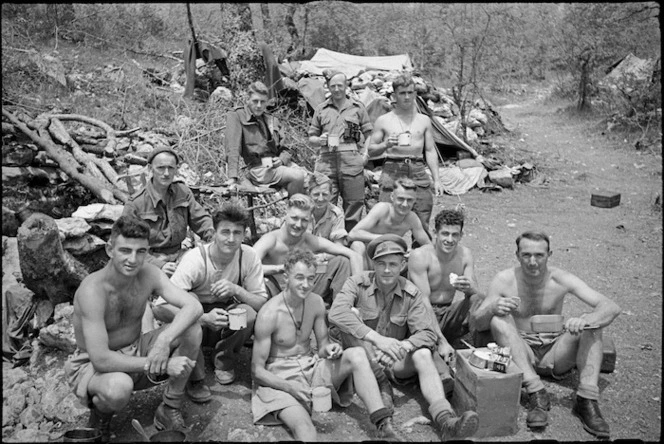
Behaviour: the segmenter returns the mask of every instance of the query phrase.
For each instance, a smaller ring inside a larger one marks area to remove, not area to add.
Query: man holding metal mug
[[[332,194],[330,202],[336,204],[340,193],[343,200],[343,207],[345,214],[345,227],[348,232],[361,220],[364,205],[364,166],[368,157],[367,151],[360,142],[369,138],[373,128],[367,112],[363,104],[346,96],[347,80],[345,74],[338,72],[330,72],[326,75],[330,97],[316,108],[308,132],[310,143],[319,149],[319,155],[314,170],[329,177],[332,182]]]

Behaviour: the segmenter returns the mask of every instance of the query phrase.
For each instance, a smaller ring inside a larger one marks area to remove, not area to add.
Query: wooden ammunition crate
[[[620,202],[621,195],[618,193],[602,190],[604,191],[597,191],[592,193],[591,198],[591,206],[603,208],[612,208],[618,206]]]
[[[458,414],[469,409],[475,411],[479,417],[479,425],[478,430],[473,437],[505,436],[515,434],[518,429],[519,403],[522,379],[522,372],[512,361],[506,373],[480,369],[471,365],[468,359],[473,350],[457,350],[457,360],[454,392],[452,403]],[[488,350],[486,347],[479,350]]]

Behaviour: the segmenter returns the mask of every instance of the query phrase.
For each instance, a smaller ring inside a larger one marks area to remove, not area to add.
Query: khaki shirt
[[[240,155],[248,168],[252,168],[261,165],[261,157],[278,157],[282,151],[288,151],[279,145],[283,139],[279,121],[273,116],[266,113],[259,117],[254,116],[246,106],[235,109],[227,114],[225,141],[227,172],[229,178],[238,178],[239,162]]]
[[[328,99],[317,107],[312,118],[308,131],[308,136],[319,136],[326,131],[328,134],[341,135],[346,127],[346,122],[350,122],[359,126],[361,132],[366,136],[373,130],[373,126],[371,122],[365,107],[362,103],[353,99],[347,98],[342,109],[337,109],[332,100]],[[349,140],[345,142],[355,142]]]
[[[340,208],[330,203],[328,203],[326,210],[322,217],[318,220],[314,222],[312,214],[312,223],[308,224],[307,231],[310,233],[327,239],[333,242],[344,237],[348,234],[345,228],[344,212]]]
[[[150,252],[171,254],[179,250],[182,242],[187,234],[187,226],[206,242],[212,241],[214,231],[212,219],[208,212],[196,201],[190,189],[183,182],[174,182],[170,185],[164,198],[159,197],[150,180],[142,191],[133,196],[131,200],[124,206],[123,215],[129,215],[137,217],[147,222],[150,227]],[[165,262],[149,256],[148,261],[161,268]]]
[[[398,278],[397,286],[391,294],[382,295],[375,284],[375,271],[365,271],[364,273],[351,277],[336,296],[328,314],[328,319],[330,323],[338,327],[341,331],[362,340],[372,329],[383,336],[394,338],[398,340],[408,339],[416,348],[434,348],[437,342],[437,337],[432,322],[433,316],[427,309],[421,292],[412,282],[402,277]],[[360,318],[350,309],[354,307],[360,312]]]

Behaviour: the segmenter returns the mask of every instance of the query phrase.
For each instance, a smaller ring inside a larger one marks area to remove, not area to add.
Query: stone
[[[15,417],[10,409],[3,405],[2,414],[2,423],[3,433],[5,428],[12,426],[15,422]]]
[[[55,219],[55,222],[61,234],[64,235],[64,239],[75,238],[82,236],[90,230],[90,226],[84,218],[78,217],[64,217],[66,218]]]
[[[13,284],[17,284],[22,281],[22,275],[19,258],[18,247],[18,242],[16,237],[8,237],[3,239],[2,273],[2,288],[6,289]]]
[[[76,349],[76,343],[74,335],[74,327],[68,319],[62,319],[61,321],[51,324],[40,330],[39,337],[40,343],[45,346],[59,349],[72,354]]]
[[[212,93],[209,100],[213,102],[220,103],[230,103],[233,99],[233,94],[231,90],[225,87],[219,86]]]
[[[186,163],[182,163],[179,167],[175,178],[181,180],[189,187],[194,186],[200,182],[200,176]]]
[[[50,420],[57,420],[62,410],[62,405],[63,401],[71,392],[71,390],[67,384],[62,383],[52,388],[45,388],[41,401],[42,411],[45,417]]]
[[[27,407],[20,413],[19,418],[20,422],[27,428],[32,424],[40,422],[44,417],[42,411],[41,406],[37,405],[32,405]]]
[[[17,235],[17,231],[19,226],[19,223],[15,212],[3,206],[2,207],[2,232],[3,236],[7,236],[14,237]]]
[[[60,320],[65,319],[71,321],[74,312],[74,308],[71,303],[65,302],[66,303],[61,303],[55,306],[54,313],[53,317],[55,322],[59,322]]]
[[[468,116],[468,117],[476,120],[482,124],[483,125],[487,123],[488,122],[488,118],[483,112],[476,108],[472,108],[470,112]]]
[[[469,127],[466,127],[466,139],[469,143],[477,140],[478,139],[478,135]]]
[[[89,205],[79,207],[72,215],[72,217],[80,217],[89,222],[96,220],[107,220],[116,221],[122,214],[124,207],[123,205],[117,205],[96,203]]]
[[[89,413],[89,409],[87,406],[83,406],[79,399],[74,393],[70,392],[60,403],[55,419],[65,423],[74,423]]]
[[[35,405],[40,405],[41,399],[41,395],[39,391],[34,387],[30,387],[27,391],[26,396],[26,402],[28,406]]]
[[[3,371],[3,388],[13,387],[17,386],[22,383],[29,380],[29,376],[27,372],[21,367],[9,369]]]
[[[14,436],[9,438],[4,441],[7,442],[14,442],[18,443],[23,442],[50,442],[50,434],[38,430],[32,429],[24,429],[18,431]]]
[[[94,235],[86,233],[81,236],[65,239],[62,243],[64,249],[73,255],[78,256],[91,253],[102,249],[107,244],[104,240]]]

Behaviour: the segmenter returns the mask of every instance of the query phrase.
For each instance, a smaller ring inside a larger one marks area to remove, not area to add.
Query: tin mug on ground
[[[326,387],[315,387],[312,391],[313,410],[317,412],[326,412],[330,410],[332,406],[331,397],[331,392],[330,388]]]

